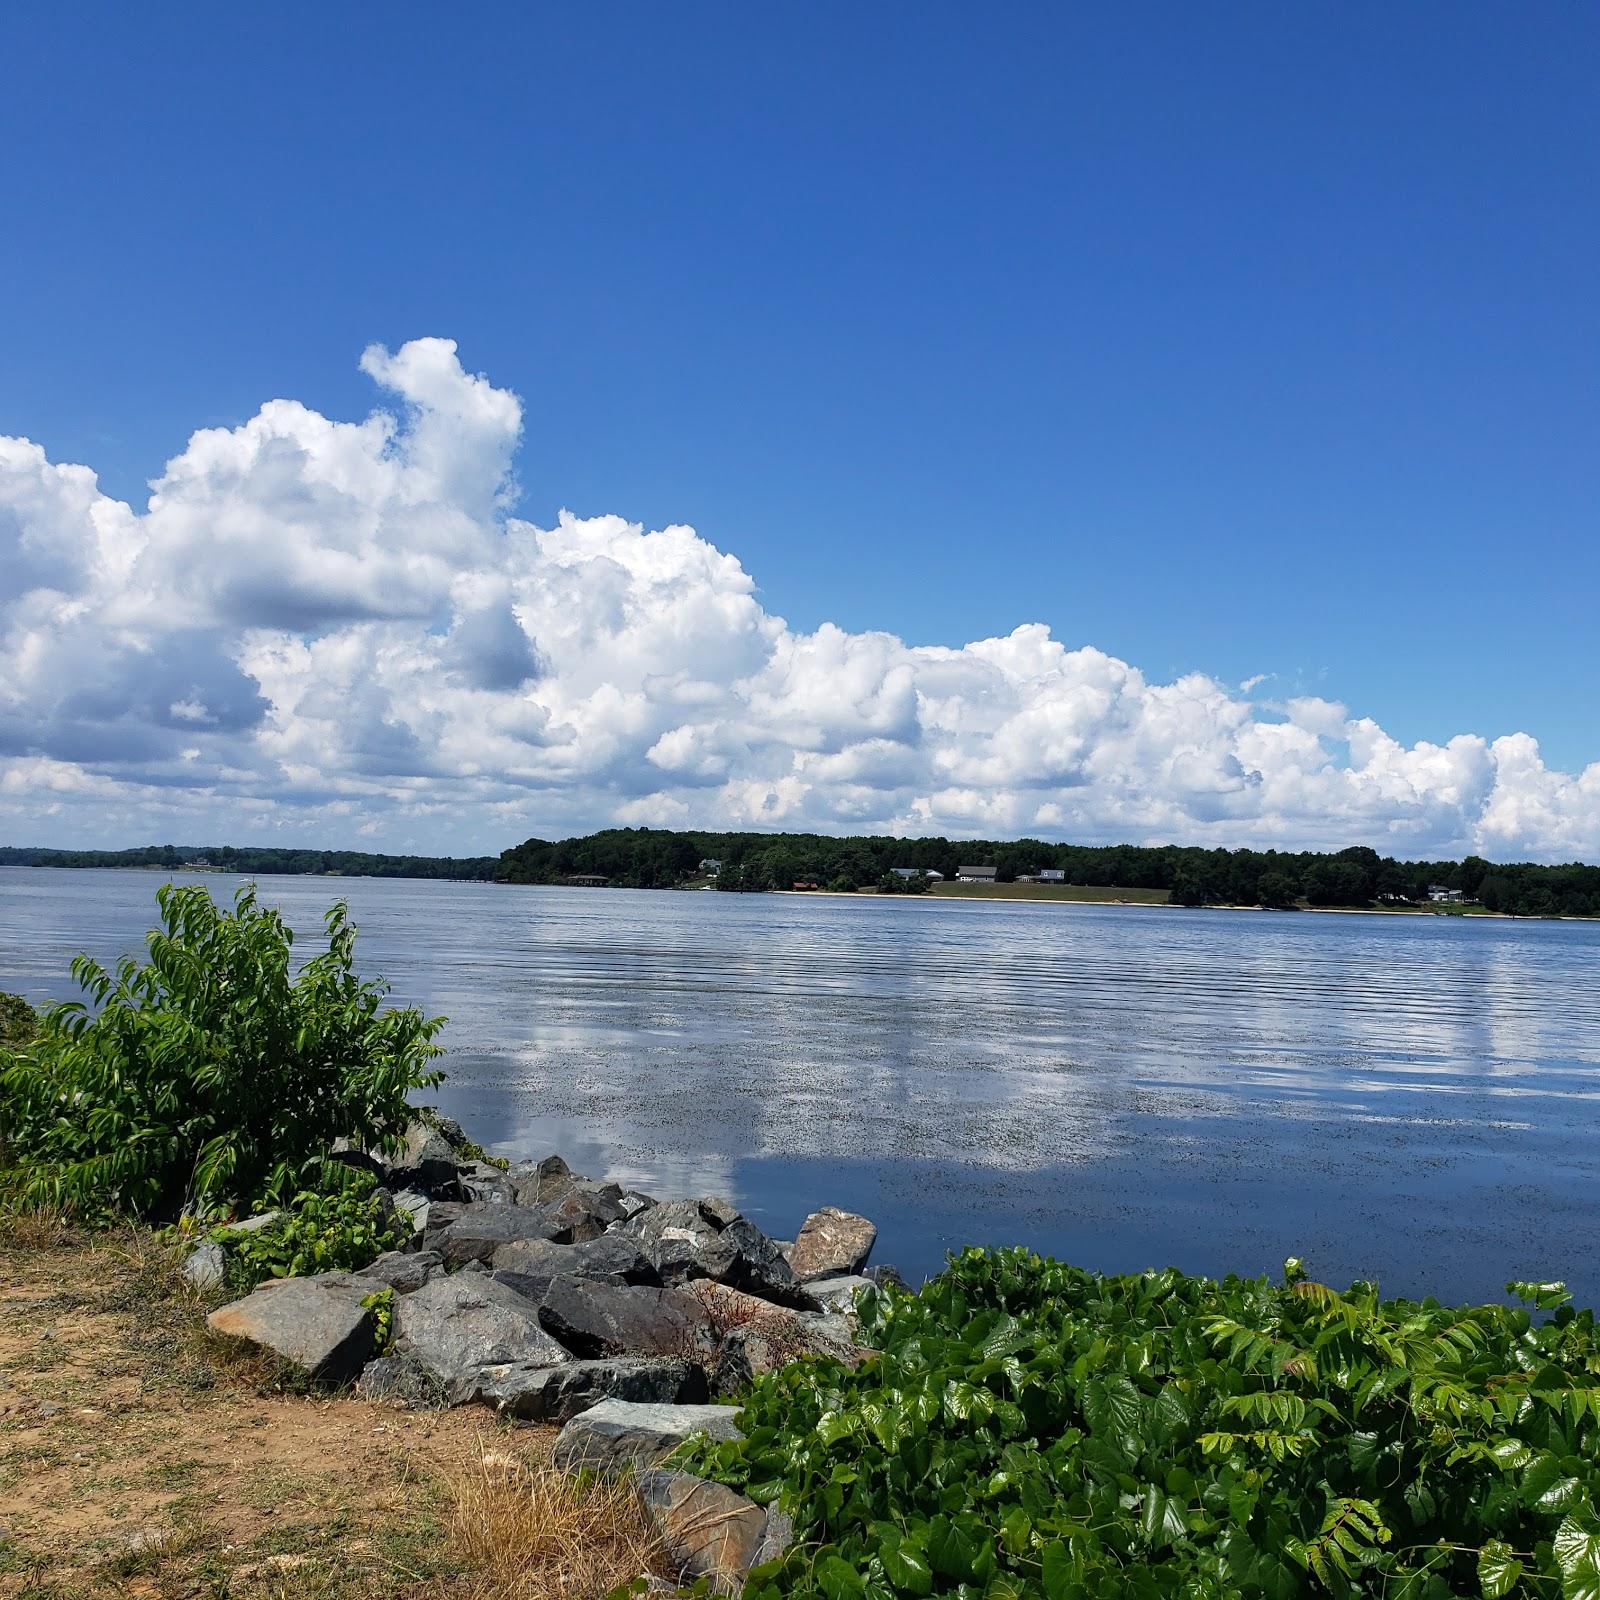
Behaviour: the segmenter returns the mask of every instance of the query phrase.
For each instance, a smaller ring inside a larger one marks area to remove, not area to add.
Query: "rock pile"
[[[641,1499],[682,1577],[735,1593],[749,1568],[782,1552],[789,1538],[787,1520],[719,1486],[658,1467],[662,1459],[694,1432],[737,1438],[737,1409],[707,1402],[734,1393],[756,1376],[796,1358],[820,1355],[855,1365],[869,1353],[856,1344],[855,1299],[871,1284],[899,1280],[892,1268],[868,1268],[877,1230],[867,1219],[829,1207],[810,1215],[791,1246],[774,1242],[729,1202],[715,1197],[668,1201],[575,1174],[559,1156],[503,1169],[475,1158],[460,1128],[446,1118],[414,1122],[401,1152],[389,1159],[345,1147],[334,1155],[375,1175],[387,1200],[413,1224],[412,1243],[355,1272],[273,1281],[210,1314],[212,1327],[271,1351],[322,1383],[355,1382],[358,1395],[406,1406],[483,1403],[512,1418],[563,1424],[556,1461],[572,1470],[637,1471]],[[226,1241],[201,1246],[188,1271],[202,1289],[222,1281]],[[375,1356],[374,1295],[393,1293],[392,1347]]]

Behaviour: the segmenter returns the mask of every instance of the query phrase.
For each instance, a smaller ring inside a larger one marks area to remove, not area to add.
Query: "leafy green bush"
[[[376,1181],[369,1174],[351,1171],[344,1186],[329,1192],[303,1191],[293,1197],[277,1221],[248,1233],[213,1230],[212,1236],[227,1247],[227,1287],[242,1295],[269,1278],[311,1275],[325,1271],[357,1271],[385,1252],[405,1244],[413,1231],[408,1221],[388,1215],[375,1195]]]
[[[112,974],[84,955],[71,967],[88,1000],[51,1009],[34,1043],[0,1062],[0,1136],[13,1169],[0,1177],[9,1199],[87,1214],[121,1211],[154,1218],[222,1202],[294,1193],[307,1169],[340,1136],[363,1148],[394,1148],[409,1119],[408,1095],[441,1079],[429,1066],[443,1019],[426,1019],[414,1009],[380,1009],[387,986],[357,978],[352,966],[356,931],[340,903],[325,916],[329,948],[291,973],[291,933],[277,912],[257,904],[253,890],[241,889],[230,912],[217,907],[203,887],[164,886],[157,895],[163,926],[148,936],[148,961],[125,958]]]
[[[38,1019],[34,1010],[22,997],[0,991],[0,1050],[16,1050],[32,1041],[38,1030]]]
[[[833,1363],[800,1362],[759,1379],[743,1406],[743,1442],[689,1447],[688,1461],[764,1503],[778,1500],[795,1518],[797,1542],[780,1564],[757,1570],[746,1595],[881,1599],[927,1595],[1112,1600],[1129,1597],[1381,1596],[1388,1600],[1446,1600],[1447,1596],[1600,1598],[1600,1350],[1592,1311],[1573,1311],[1559,1285],[1508,1286],[1549,1318],[1537,1324],[1522,1307],[1380,1301],[1370,1284],[1341,1293],[1308,1281],[1292,1261],[1284,1281],[1188,1278],[1174,1270],[1105,1278],[1015,1250],[966,1252],[919,1295],[868,1296],[862,1336],[884,1352],[855,1373]]]

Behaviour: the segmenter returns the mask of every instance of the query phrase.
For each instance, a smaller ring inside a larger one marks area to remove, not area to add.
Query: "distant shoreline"
[[[881,894],[869,891],[775,889],[761,892],[793,898],[828,898],[859,902],[874,901],[945,904],[977,903],[1049,907],[1104,906],[1143,910],[1204,911],[1209,910],[1408,918],[1431,917],[1453,920],[1493,920],[1523,922],[1600,922],[1600,917],[1566,914],[1519,916],[1509,913],[1476,909],[1469,912],[1450,912],[1417,905],[1412,907],[1264,906],[1257,904],[1214,903],[1201,906],[1178,906],[1169,901],[1135,900],[1112,895],[1065,898],[991,894]],[[485,878],[420,876],[392,873],[257,871],[212,865],[165,867],[142,864],[111,865],[35,864],[0,862],[0,870],[81,872],[112,871],[162,875],[233,876],[259,881],[282,879],[350,880],[428,884],[478,884],[498,888],[548,888],[579,889],[587,886],[567,884],[531,884]],[[684,885],[643,892],[682,893]],[[706,884],[688,892],[715,892],[714,885]]]
[[[1596,922],[1599,918],[1579,916],[1518,917],[1502,912],[1480,911],[1453,913],[1418,906],[1413,908],[1308,906],[1276,907],[1220,903],[1201,906],[1179,906],[1172,903],[1110,897],[1065,899],[976,894],[944,895],[933,893],[922,895],[882,894],[820,889],[814,890],[774,890],[765,892],[799,899],[830,898],[859,902],[872,901],[946,904],[977,903],[1048,907],[1105,906],[1144,910],[1198,911],[1217,910],[1263,913],[1318,914],[1412,918],[1429,916],[1453,920],[1561,921]]]

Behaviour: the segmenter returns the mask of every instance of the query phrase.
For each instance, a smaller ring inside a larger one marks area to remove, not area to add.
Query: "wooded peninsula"
[[[661,889],[700,884],[734,892],[763,892],[807,884],[837,892],[920,893],[953,886],[963,865],[993,867],[993,885],[1011,887],[1048,872],[1060,886],[1105,890],[1104,899],[1129,890],[1131,898],[1182,905],[1403,909],[1431,905],[1445,891],[1452,907],[1523,916],[1600,916],[1600,865],[1490,862],[1474,855],[1460,860],[1398,860],[1361,845],[1330,853],[1170,846],[1082,846],[1029,839],[999,841],[619,828],[556,841],[531,839],[494,856],[451,858],[289,848],[164,845],[117,851],[0,847],[0,865],[230,871],[250,875],[315,874],[540,884],[604,881],[608,886]]]

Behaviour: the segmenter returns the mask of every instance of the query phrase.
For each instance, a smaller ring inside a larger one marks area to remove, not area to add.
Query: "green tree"
[[[85,1213],[122,1211],[150,1218],[294,1191],[341,1136],[364,1148],[394,1147],[411,1117],[410,1096],[443,1076],[430,1067],[442,1018],[426,1019],[415,1009],[382,1009],[386,985],[358,978],[353,962],[356,931],[341,902],[325,916],[328,948],[291,973],[291,933],[276,911],[257,905],[253,889],[241,889],[230,912],[217,907],[204,888],[167,885],[157,892],[163,926],[147,936],[148,961],[124,958],[113,974],[83,955],[71,967],[91,1006],[76,1001],[50,1010],[35,1041],[0,1064],[0,1136],[9,1166],[3,1189],[21,1202]]]
[[[1257,903],[1267,907],[1285,907],[1293,905],[1297,898],[1297,888],[1293,881],[1284,874],[1275,871],[1263,874],[1257,885]]]
[[[0,991],[0,1051],[18,1049],[31,1041],[37,1035],[38,1019],[32,1007],[22,997]]]

